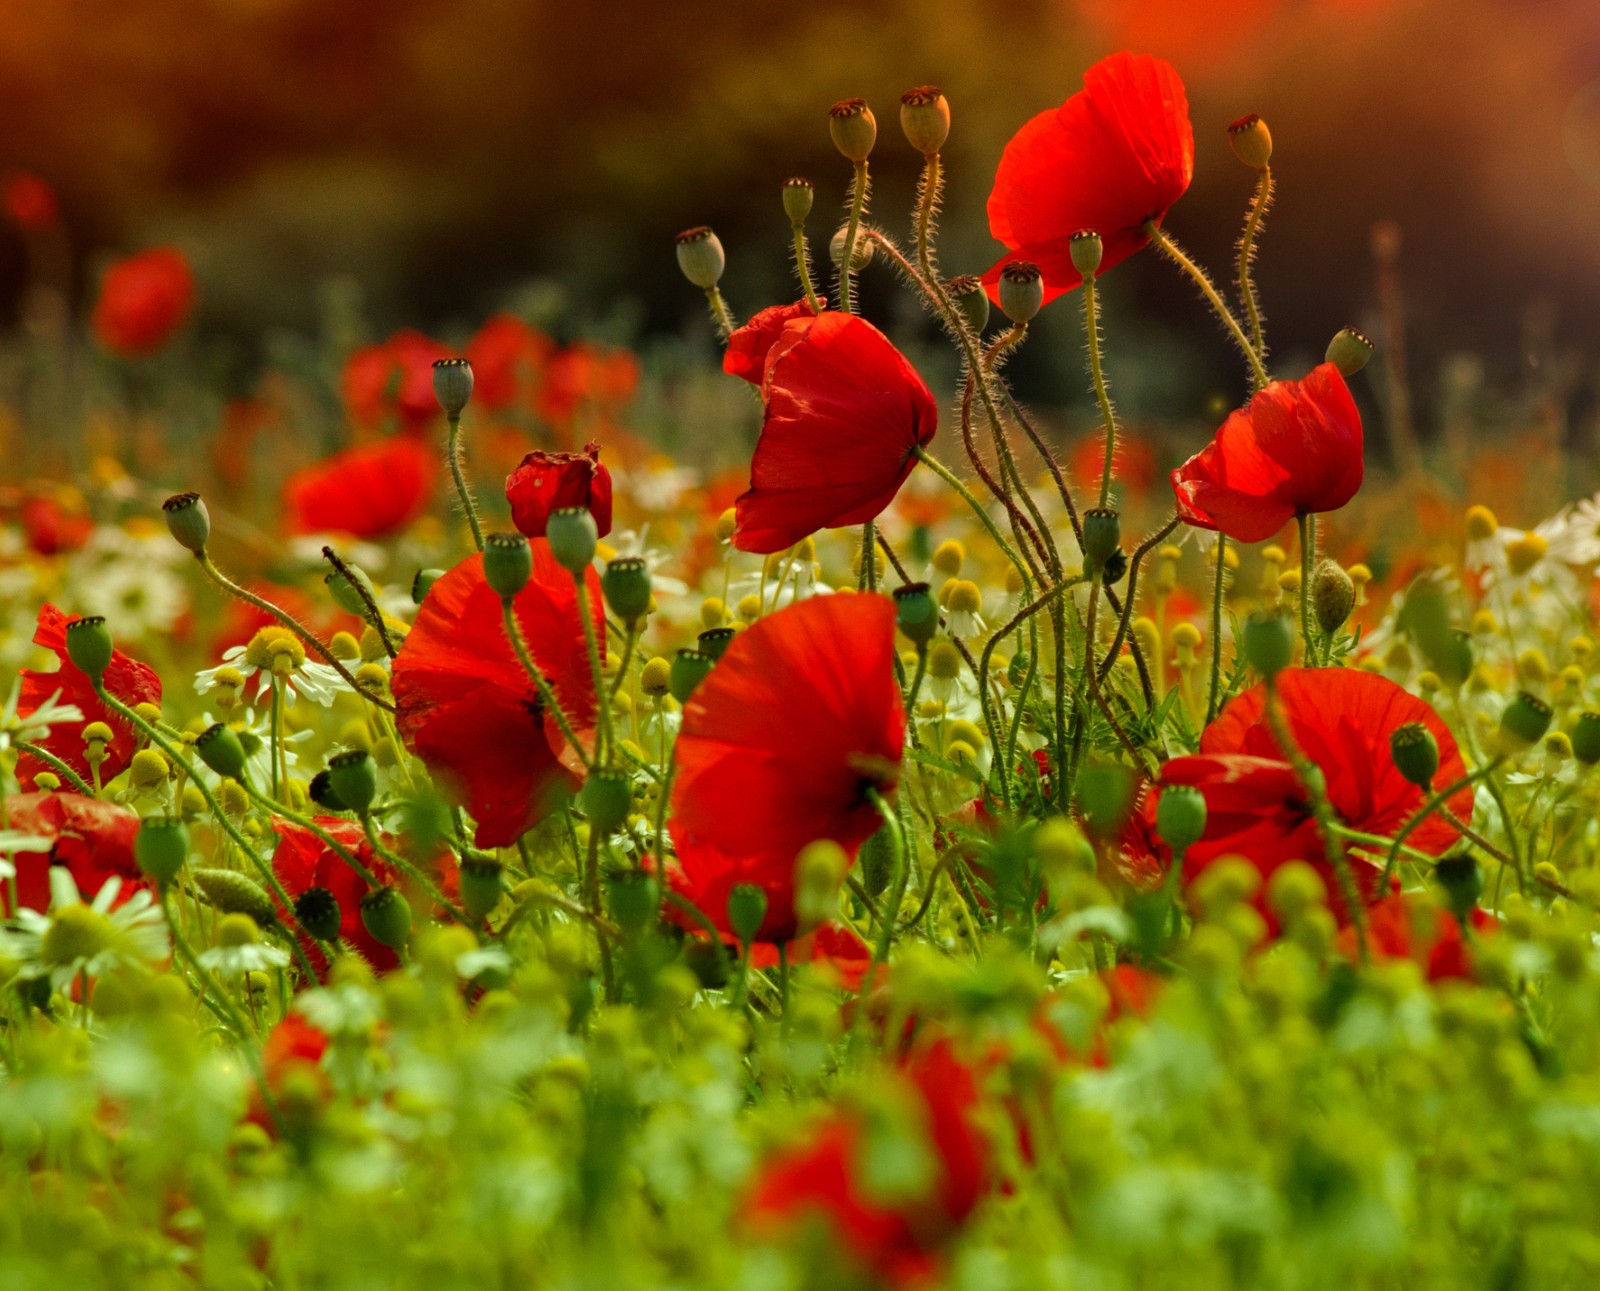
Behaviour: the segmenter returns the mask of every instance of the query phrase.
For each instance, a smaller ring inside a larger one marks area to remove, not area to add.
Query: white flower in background
[[[224,652],[222,665],[196,673],[196,693],[205,694],[223,684],[241,684],[253,676],[259,677],[255,695],[257,702],[270,693],[275,674],[285,681],[285,702],[292,706],[298,693],[324,707],[331,706],[338,694],[350,688],[332,666],[307,659],[305,648],[297,636],[286,628],[273,625],[259,630],[247,645],[233,647]]]
[[[59,689],[29,714],[19,717],[17,711],[20,694],[20,678],[16,678],[4,706],[0,706],[0,750],[8,749],[19,743],[39,743],[48,738],[53,725],[79,723],[85,721],[83,712],[75,705],[57,703],[63,691]]]
[[[358,566],[368,573],[381,570],[387,565],[388,553],[382,546],[357,540],[346,534],[311,534],[290,538],[287,543],[289,554],[309,567],[329,568],[323,553],[324,546],[331,546],[345,563]]]
[[[147,889],[139,891],[120,907],[113,908],[122,886],[121,878],[109,879],[89,904],[84,903],[69,869],[53,865],[48,872],[52,898],[48,915],[26,908],[19,909],[10,925],[0,932],[0,951],[21,962],[18,976],[24,980],[48,979],[53,992],[65,990],[80,975],[96,979],[121,966],[147,972],[171,953],[164,917]]]
[[[289,963],[289,951],[261,942],[259,927],[247,914],[233,913],[222,917],[217,926],[217,944],[200,953],[197,957],[201,965],[225,981],[241,980],[251,973],[265,972],[284,968]]]
[[[977,584],[968,580],[952,579],[941,590],[941,599],[944,605],[947,626],[952,635],[964,639],[979,637],[987,631],[987,625],[982,616],[982,592]]]
[[[700,472],[674,464],[665,457],[658,457],[639,470],[611,469],[614,489],[631,498],[640,509],[650,512],[668,513],[677,510],[686,495],[699,486]]]
[[[638,531],[618,531],[603,541],[615,552],[613,558],[643,558],[651,575],[653,592],[659,597],[679,597],[688,595],[689,588],[682,580],[662,575],[659,571],[673,560],[672,553],[648,546],[649,525]],[[605,562],[597,557],[597,567],[603,574]]]
[[[178,569],[189,556],[161,526],[123,527],[103,524],[94,529],[84,547],[72,555],[66,578],[77,606],[108,616],[120,638],[134,640],[158,636],[168,632],[189,606],[187,587]]]
[[[1600,563],[1600,493],[1566,507],[1537,527],[1536,532],[1548,539],[1550,559],[1591,570]]]

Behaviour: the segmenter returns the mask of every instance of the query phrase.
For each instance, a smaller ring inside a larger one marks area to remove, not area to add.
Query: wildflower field
[[[207,281],[178,245],[147,246],[110,264],[79,311],[35,310],[0,349],[0,1288],[738,1288],[1582,1288],[1600,1281],[1600,499],[1561,496],[1573,470],[1536,401],[1480,442],[1416,433],[1407,413],[1394,226],[1376,232],[1381,330],[1327,318],[1325,358],[1279,365],[1255,268],[1277,198],[1272,133],[1259,115],[1199,130],[1178,65],[1147,53],[1109,52],[1034,111],[983,174],[995,262],[946,267],[938,254],[952,104],[931,84],[890,105],[818,104],[834,170],[769,193],[775,244],[726,248],[712,228],[659,229],[659,253],[709,320],[691,360],[670,371],[525,309],[360,343],[355,319],[276,345],[254,395],[222,401],[199,371],[191,320]],[[1137,363],[1101,309],[1130,257],[1165,264],[1227,338],[1238,402],[1133,430],[1118,419],[1118,377]],[[1051,356],[1094,400],[1075,422],[1033,408],[1010,378],[1043,311],[1068,318],[1081,346]],[[1182,201],[1199,167],[1233,176],[1243,210],[1232,262],[1204,266],[1187,250]],[[10,172],[0,206],[46,287],[63,235],[47,178]],[[874,204],[872,166],[908,148],[921,173],[909,213]],[[778,247],[794,272],[779,298],[749,300],[739,265]],[[666,430],[691,420],[735,465],[722,470]]]

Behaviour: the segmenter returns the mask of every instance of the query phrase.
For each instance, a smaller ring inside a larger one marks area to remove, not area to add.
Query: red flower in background
[[[1180,518],[1191,525],[1221,532],[1243,543],[1270,539],[1294,516],[1338,510],[1357,493],[1363,478],[1363,430],[1360,416],[1342,375],[1334,365],[1324,362],[1301,381],[1273,382],[1256,393],[1247,406],[1230,414],[1209,445],[1171,473]]]
[[[806,299],[789,304],[772,306],[759,312],[730,336],[722,366],[726,373],[740,377],[760,388],[763,384],[768,353],[788,322],[812,317],[814,313]]]
[[[1159,225],[1192,179],[1194,146],[1184,85],[1172,65],[1151,56],[1118,53],[1096,63],[1084,73],[1084,88],[1059,107],[1033,117],[1006,145],[987,206],[991,233],[1011,251],[982,277],[995,299],[1001,269],[1012,260],[1032,261],[1043,271],[1046,302],[1080,285],[1082,278],[1070,260],[1070,238],[1080,231],[1097,231],[1104,247],[1099,273],[1115,266],[1148,243],[1142,225],[1152,219]]]
[[[1416,893],[1393,893],[1372,906],[1368,911],[1367,932],[1369,950],[1387,959],[1412,959],[1422,967],[1429,981],[1472,978],[1471,950],[1455,917]],[[1474,908],[1469,918],[1475,935],[1491,934],[1500,926],[1493,916],[1480,908]],[[1353,927],[1342,931],[1338,943],[1341,953],[1354,961],[1358,950]]]
[[[50,184],[40,176],[28,171],[14,170],[6,173],[0,180],[0,203],[9,217],[18,227],[31,232],[50,228],[59,222],[59,205],[56,193]]]
[[[771,342],[765,340],[768,323],[744,341],[754,351],[767,344],[763,388],[766,409],[751,468],[751,488],[736,501],[735,548],[761,554],[783,550],[822,528],[851,526],[875,518],[890,504],[914,465],[914,450],[931,442],[937,427],[937,403],[912,365],[875,327],[856,316],[829,312],[790,319]]]
[[[615,412],[632,399],[640,377],[637,360],[626,350],[602,350],[584,343],[575,343],[556,352],[545,365],[542,382],[534,400],[535,411],[568,442],[580,412],[593,410],[608,414]]]
[[[442,414],[433,386],[433,361],[453,356],[446,346],[409,328],[395,333],[383,343],[358,348],[347,357],[341,379],[341,393],[350,419],[358,428],[380,430],[391,420],[398,421],[399,428],[412,435],[424,434]]]
[[[273,826],[280,838],[270,864],[290,898],[297,899],[310,887],[324,888],[336,898],[340,911],[340,939],[353,947],[376,971],[385,972],[399,966],[397,952],[374,939],[367,931],[360,916],[360,900],[368,889],[365,880],[335,851],[309,829],[280,819]],[[349,850],[383,883],[397,883],[395,872],[375,852],[360,825],[342,817],[314,816],[315,823]],[[303,936],[302,945],[319,974],[327,967],[323,954],[313,939]]]
[[[285,484],[283,495],[289,530],[298,533],[348,533],[363,539],[383,538],[401,530],[426,511],[431,503],[440,467],[438,456],[431,447],[412,438],[393,437],[347,449],[293,474]]]
[[[612,483],[609,470],[599,462],[600,446],[590,441],[582,453],[533,451],[527,454],[506,480],[506,491],[515,527],[530,538],[544,537],[551,511],[581,506],[589,510],[595,521],[599,536],[605,537],[612,529]]]
[[[759,940],[785,941],[794,937],[793,876],[795,858],[806,844],[824,837],[838,842],[851,857],[882,822],[866,791],[891,792],[897,782],[905,731],[901,696],[892,674],[895,610],[889,598],[874,595],[835,595],[806,599],[758,621],[736,638],[685,706],[677,745],[672,828],[682,869],[695,890],[706,894],[705,913],[715,921],[725,920],[726,893],[735,883],[755,883],[767,892],[769,904]]]
[[[50,907],[49,867],[54,864],[67,866],[85,900],[91,900],[111,877],[123,880],[119,903],[147,885],[134,857],[134,842],[140,825],[137,812],[72,792],[27,792],[6,798],[8,829],[55,840],[49,853],[14,852],[18,906],[43,911]],[[4,886],[0,884],[0,904],[12,915]]]
[[[472,555],[437,581],[424,602],[392,668],[398,727],[406,744],[438,778],[452,785],[477,823],[476,840],[479,847],[508,846],[540,820],[560,797],[576,788],[583,767],[514,654],[505,633],[500,598],[484,580],[481,554]],[[574,580],[553,558],[545,541],[534,539],[532,577],[513,605],[533,662],[550,681],[560,705],[581,739],[593,732],[595,697]],[[598,576],[591,568],[585,575],[600,646],[604,650],[605,622]]]
[[[88,515],[69,509],[54,497],[36,495],[24,499],[17,508],[17,516],[30,549],[40,555],[55,555],[76,550],[82,547],[93,530],[93,521]]]
[[[196,300],[196,284],[187,258],[174,247],[159,247],[143,251],[113,264],[105,273],[91,319],[92,332],[103,347],[124,358],[146,357],[161,349],[190,316]]]
[[[499,413],[519,405],[527,406],[532,396],[526,393],[537,387],[544,369],[555,347],[549,338],[513,314],[500,313],[487,320],[466,346],[464,353],[472,365],[474,380],[472,406],[484,412]]]
[[[39,746],[68,765],[87,782],[93,783],[93,774],[84,753],[83,730],[89,723],[104,722],[114,732],[98,774],[104,784],[126,769],[137,747],[133,730],[102,703],[90,678],[70,661],[66,647],[66,627],[80,616],[67,615],[48,602],[39,611],[33,643],[54,652],[62,665],[54,673],[22,668],[17,712],[21,715],[31,714],[60,690],[59,703],[77,706],[84,715],[82,723],[56,724]],[[159,704],[162,692],[160,677],[148,666],[115,649],[102,679],[106,692],[130,707],[147,702]],[[19,784],[31,790],[36,774],[48,769],[40,760],[24,752],[15,768]]]

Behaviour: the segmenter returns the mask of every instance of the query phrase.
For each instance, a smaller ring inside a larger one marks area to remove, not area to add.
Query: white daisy
[[[259,676],[255,697],[258,703],[270,694],[274,675],[285,681],[284,702],[292,706],[298,693],[324,707],[331,706],[337,695],[350,689],[334,667],[307,658],[304,645],[287,629],[275,625],[260,629],[247,645],[232,647],[223,653],[223,665],[196,673],[196,693],[205,694],[219,685],[218,674],[231,668],[248,680],[252,676]]]
[[[111,877],[88,905],[84,903],[69,869],[53,865],[49,872],[52,901],[48,915],[23,907],[0,933],[0,950],[22,963],[18,975],[25,980],[48,979],[53,992],[65,990],[79,974],[95,979],[122,965],[146,972],[171,953],[164,917],[148,890],[139,891],[120,907],[113,908],[123,880]]]
[[[18,743],[39,743],[48,738],[52,725],[84,722],[84,714],[77,706],[57,703],[62,693],[60,689],[30,713],[19,716],[17,712],[20,693],[20,678],[16,678],[0,713],[0,750],[5,750]]]

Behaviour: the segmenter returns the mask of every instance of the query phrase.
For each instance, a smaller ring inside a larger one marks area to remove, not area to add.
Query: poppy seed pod
[[[483,555],[483,569],[485,580],[491,589],[504,600],[514,599],[527,585],[532,573],[532,552],[526,537],[517,532],[488,534],[485,539]]]
[[[1098,232],[1091,230],[1081,230],[1071,235],[1069,243],[1069,253],[1074,269],[1085,279],[1091,279],[1096,276],[1103,259],[1104,249],[1102,240]]]
[[[1600,761],[1600,712],[1586,711],[1579,716],[1572,728],[1570,738],[1574,755],[1588,766]]]
[[[349,806],[333,789],[328,771],[324,769],[314,775],[308,787],[307,793],[311,801],[329,811],[342,812],[350,810]]]
[[[620,557],[609,561],[601,578],[601,587],[607,605],[625,623],[632,623],[642,618],[648,613],[651,603],[652,577],[646,560],[641,557]]]
[[[872,150],[876,139],[876,121],[865,100],[860,98],[850,98],[834,103],[829,110],[829,129],[834,144],[845,157],[855,163],[865,162]]]
[[[272,899],[258,882],[237,871],[213,868],[191,868],[190,878],[212,906],[224,913],[245,913],[262,926],[269,926],[276,923],[276,912]]]
[[[1322,559],[1315,567],[1312,578],[1312,604],[1319,626],[1324,634],[1331,636],[1339,630],[1349,618],[1355,603],[1355,585],[1349,574],[1333,559]]]
[[[443,576],[446,571],[439,569],[419,569],[414,576],[411,588],[411,597],[414,604],[420,606],[426,598],[435,583]]]
[[[404,949],[410,938],[412,923],[412,911],[404,895],[391,885],[372,889],[360,899],[360,912],[363,925],[369,934],[379,943],[397,951]]]
[[[318,886],[307,887],[294,901],[295,918],[305,932],[319,941],[332,943],[339,939],[342,919],[338,900],[329,889]]]
[[[949,134],[951,119],[948,101],[937,86],[921,86],[908,91],[901,97],[900,118],[903,132],[913,148],[927,158],[940,152]]]
[[[864,269],[872,260],[875,249],[874,243],[864,235],[866,226],[858,227],[851,255],[851,271],[857,273]],[[844,252],[844,244],[849,231],[847,224],[837,230],[831,239],[829,248],[830,258],[836,267],[842,264]]]
[[[946,280],[945,289],[952,302],[974,334],[981,334],[987,325],[990,315],[990,302],[981,280],[975,275],[963,275]]]
[[[1156,806],[1156,832],[1176,857],[1182,855],[1202,837],[1205,831],[1208,816],[1206,799],[1201,790],[1191,785],[1176,784],[1165,787],[1161,792]]]
[[[920,647],[925,646],[937,632],[939,624],[939,611],[927,583],[910,583],[894,589],[892,594],[896,609],[896,620],[899,630],[910,640]]]
[[[1525,691],[1520,691],[1507,705],[1501,714],[1500,731],[1516,746],[1525,747],[1533,744],[1542,738],[1549,726],[1553,716],[1551,706]]]
[[[1371,359],[1375,351],[1375,344],[1362,333],[1351,327],[1346,327],[1337,332],[1329,343],[1325,355],[1325,361],[1334,365],[1344,377],[1348,377],[1362,370]]]
[[[608,908],[616,924],[629,936],[636,937],[654,920],[660,908],[660,887],[654,876],[638,871],[627,870],[619,873],[610,880],[607,893]]]
[[[215,723],[200,734],[195,741],[196,752],[210,769],[228,779],[243,781],[246,754],[238,733],[225,724]]]
[[[736,630],[730,627],[720,627],[702,631],[697,638],[698,652],[708,657],[714,662],[722,657],[736,634]]]
[[[111,661],[114,649],[111,634],[103,616],[85,616],[68,623],[65,629],[65,645],[68,657],[73,665],[86,674],[98,685]]]
[[[1085,511],[1082,518],[1083,540],[1083,552],[1086,572],[1102,570],[1112,555],[1120,550],[1120,514],[1114,509],[1097,507]]]
[[[632,803],[632,785],[630,776],[626,772],[600,769],[590,773],[576,796],[576,803],[589,822],[591,828],[603,835],[614,833],[627,819]]]
[[[1283,616],[1252,613],[1246,622],[1243,633],[1244,654],[1247,661],[1261,676],[1270,679],[1288,667],[1292,660],[1295,637],[1289,619]]]
[[[1430,790],[1438,770],[1440,758],[1437,740],[1429,729],[1420,722],[1411,722],[1397,727],[1390,736],[1391,753],[1396,768],[1408,782],[1426,791]]]
[[[464,858],[459,868],[459,893],[464,908],[474,920],[482,921],[497,907],[504,893],[504,865],[492,856],[477,855]]]
[[[686,703],[700,683],[711,670],[717,660],[700,651],[692,649],[679,649],[674,655],[670,670],[669,691],[680,704]]]
[[[1231,123],[1227,129],[1229,145],[1237,158],[1249,168],[1259,171],[1269,165],[1272,149],[1272,140],[1270,132],[1264,121],[1257,114],[1250,114]]]
[[[141,872],[159,885],[165,885],[177,875],[187,860],[189,853],[189,833],[181,819],[167,816],[153,816],[142,819],[134,844],[135,859]]]
[[[184,492],[168,497],[161,505],[170,534],[179,544],[194,553],[201,554],[206,548],[210,533],[209,513],[201,496],[195,492]]]
[[[377,795],[377,766],[370,754],[364,749],[352,749],[335,755],[327,760],[328,788],[356,814],[366,815]]]
[[[450,419],[457,419],[470,401],[474,386],[474,375],[471,363],[467,358],[446,358],[434,361],[432,366],[434,394],[441,408]]]
[[[1477,861],[1469,852],[1441,858],[1435,865],[1434,878],[1444,892],[1451,913],[1460,921],[1468,919],[1483,891],[1482,873]]]
[[[811,210],[814,202],[814,187],[810,181],[804,178],[794,177],[785,181],[782,190],[782,200],[783,208],[792,225],[797,226],[803,225]]]
[[[368,614],[367,604],[358,587],[366,592],[367,597],[375,597],[375,590],[369,577],[359,567],[345,563],[350,576],[336,569],[325,576],[324,581],[337,605],[350,614],[363,618]]]
[[[1038,313],[1043,303],[1043,284],[1042,275],[1037,265],[1026,261],[1012,261],[1002,269],[998,289],[999,304],[1003,313],[1016,325],[1026,324]]]
[[[729,926],[741,943],[748,944],[755,939],[765,918],[768,902],[767,894],[758,885],[741,883],[734,886],[729,893],[726,910]]]
[[[685,277],[694,285],[708,291],[716,287],[725,269],[725,253],[719,239],[712,229],[706,226],[699,226],[677,234],[675,241],[678,264]]]
[[[598,542],[597,524],[592,513],[585,507],[565,507],[550,512],[545,536],[552,554],[560,565],[578,578],[594,559]]]

